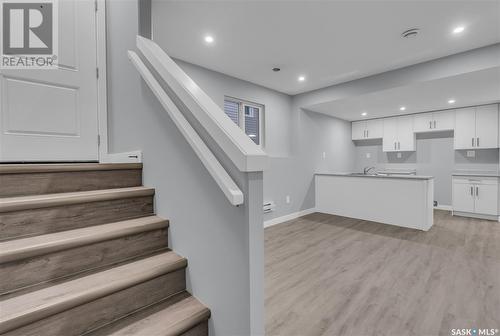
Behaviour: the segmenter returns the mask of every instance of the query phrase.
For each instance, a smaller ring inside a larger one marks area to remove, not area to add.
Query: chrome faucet
[[[370,171],[375,169],[375,167],[365,167],[363,172],[365,175],[369,174]]]

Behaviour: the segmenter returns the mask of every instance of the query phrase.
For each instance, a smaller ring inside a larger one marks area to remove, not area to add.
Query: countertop
[[[411,175],[406,175],[394,174],[388,175],[384,174],[376,175],[368,175],[370,174],[365,175],[361,173],[337,173],[333,172],[335,173],[316,173],[315,175],[338,176],[347,177],[351,177],[374,178],[397,179],[420,180],[429,180],[434,178],[433,176]]]
[[[452,172],[452,176],[465,176],[484,177],[500,177],[500,176],[499,172],[493,171],[470,171],[462,170],[464,171],[459,170]]]

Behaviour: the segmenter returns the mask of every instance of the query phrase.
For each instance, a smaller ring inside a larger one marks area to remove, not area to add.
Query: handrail
[[[137,36],[137,47],[162,79],[189,110],[197,121],[203,126],[218,145],[241,172],[263,171],[267,161],[267,156],[263,150],[258,146],[231,120],[226,116],[224,112],[191,78],[153,41],[140,36]]]
[[[180,131],[184,136],[204,165],[228,199],[232,205],[238,206],[244,203],[244,196],[242,192],[217,159],[170,98],[156,79],[136,53],[132,51],[128,51],[128,56],[131,61],[149,87],[158,99],[163,107],[169,114],[171,118]]]

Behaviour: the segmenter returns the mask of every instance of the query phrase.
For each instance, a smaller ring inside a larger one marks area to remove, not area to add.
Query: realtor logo
[[[1,53],[2,57],[1,68],[8,69],[29,69],[52,68],[56,67],[58,38],[57,34],[57,0],[46,0],[38,2],[19,0],[1,0],[1,6],[2,31],[1,38]]]

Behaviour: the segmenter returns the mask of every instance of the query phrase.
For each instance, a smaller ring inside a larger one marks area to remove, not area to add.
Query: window
[[[264,109],[263,105],[252,103],[234,98],[226,97],[224,103],[224,110],[228,117],[240,127],[257,145],[262,146],[263,142],[263,113]]]

